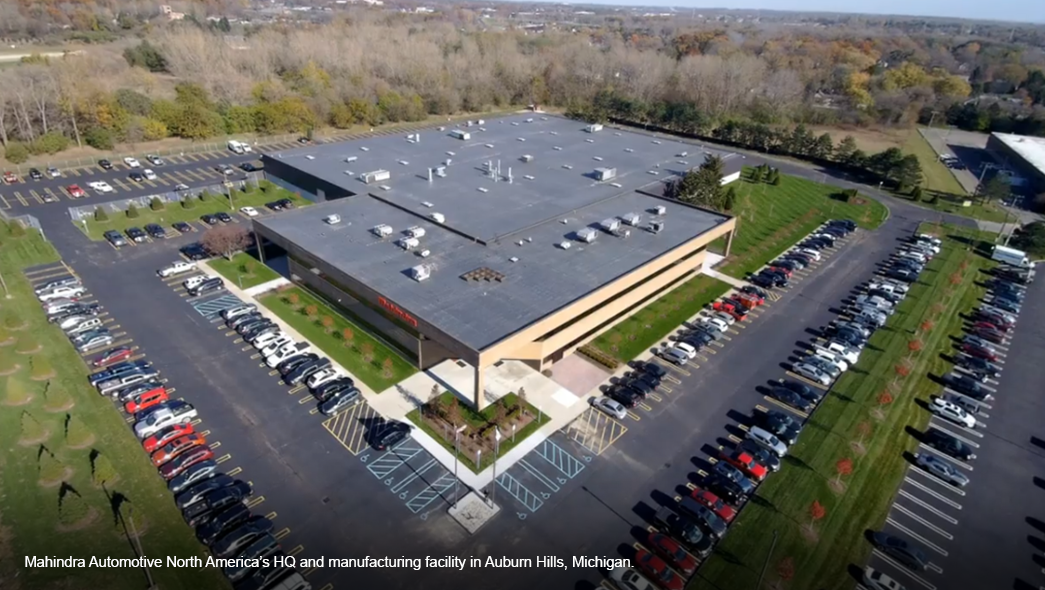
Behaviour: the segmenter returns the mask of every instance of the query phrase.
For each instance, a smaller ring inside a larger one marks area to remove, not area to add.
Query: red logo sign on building
[[[413,327],[418,327],[418,323],[416,319],[395,304],[383,297],[378,297],[378,303],[395,316]]]

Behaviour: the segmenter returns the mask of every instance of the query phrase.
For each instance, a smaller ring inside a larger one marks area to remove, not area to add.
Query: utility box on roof
[[[616,168],[597,168],[594,172],[596,179],[600,181],[604,181],[612,179],[616,177]]]
[[[419,238],[424,236],[426,232],[424,228],[418,226],[414,226],[406,230],[407,235],[412,238]]]
[[[615,232],[620,226],[620,220],[616,218],[610,218],[600,222],[600,226],[607,232]]]
[[[586,243],[590,243],[594,242],[597,236],[597,232],[591,228],[584,228],[576,232],[576,235],[578,240]]]
[[[461,140],[470,140],[470,133],[459,129],[455,129],[450,131],[449,135],[454,138]]]
[[[419,282],[426,280],[430,275],[430,269],[425,265],[418,265],[410,269],[410,274],[413,279]]]
[[[622,216],[621,218],[624,223],[631,226],[637,227],[641,222],[642,218],[640,214],[636,213],[629,213]]]
[[[419,241],[415,238],[402,238],[396,242],[398,245],[405,250],[411,250],[419,246]]]
[[[592,124],[588,126],[584,129],[589,133],[595,133],[602,130],[604,125],[600,124]]]
[[[390,172],[386,170],[378,170],[365,173],[360,177],[366,184],[372,184],[389,180],[390,178]]]
[[[390,236],[393,232],[393,228],[385,224],[381,224],[372,228],[371,232],[378,237],[383,238]]]

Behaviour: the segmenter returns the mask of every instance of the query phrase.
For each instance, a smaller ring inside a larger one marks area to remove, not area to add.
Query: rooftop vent
[[[555,146],[552,148],[556,151],[562,151],[563,148],[559,146]]]
[[[431,272],[427,265],[418,265],[410,269],[410,277],[419,282],[423,281],[430,277]]]
[[[314,160],[315,158],[315,156],[311,155],[307,155],[304,157],[308,160]]]
[[[618,188],[622,188],[622,186],[620,183],[614,182],[609,185]]]
[[[533,161],[534,157],[531,155],[524,155],[519,159],[522,161],[528,163]]]
[[[324,216],[324,220],[327,224],[332,225],[338,224],[341,220],[341,216],[337,214],[332,214],[325,217]]]
[[[594,174],[597,180],[602,181],[606,181],[612,179],[616,177],[616,168],[595,168]]]
[[[651,233],[656,234],[660,233],[664,227],[664,221],[651,221],[649,225],[645,228]]]
[[[369,148],[364,146],[360,146],[360,148],[358,148],[362,151],[367,152],[369,151]]]
[[[534,122],[534,119],[532,118],[528,118],[524,121],[527,123],[531,123]]]
[[[572,166],[567,164],[563,164],[562,166],[563,168],[568,170],[572,170],[573,167]]]
[[[437,212],[433,212],[430,217],[436,222],[439,223],[445,223],[445,216],[442,214]]]
[[[402,238],[396,241],[398,246],[405,250],[411,250],[419,246],[419,240],[412,238]]]
[[[549,119],[546,117],[541,117],[542,122],[543,121],[547,121]]]
[[[492,149],[494,147],[493,144],[489,143],[485,144],[484,144],[486,148],[490,148]]]
[[[356,156],[350,156],[345,159],[345,162],[350,163],[358,160],[358,157]]]
[[[406,160],[400,160],[397,162],[401,165],[409,165],[409,162]]]
[[[486,267],[481,267],[460,275],[461,278],[470,282],[486,281],[488,282],[492,281],[501,282],[506,278],[505,274]]]
[[[688,152],[686,151],[684,151],[677,154],[677,157],[682,158],[684,158],[688,156]]]
[[[569,223],[569,220],[567,219],[562,219],[561,218],[560,223],[565,225]]]
[[[486,130],[486,128],[484,127],[479,127],[479,131],[485,132]]]
[[[630,148],[626,148],[623,150],[627,153],[633,153],[634,151],[634,149]]]
[[[510,123],[514,126],[518,126],[520,124],[517,122],[512,121],[514,122]]]
[[[591,143],[593,144],[595,142],[594,139],[589,138],[585,140],[587,143]]]
[[[648,170],[647,173],[651,175],[659,175],[659,171],[653,170]]]
[[[446,167],[447,166],[440,166],[435,169],[435,175],[444,178],[447,176]],[[449,160],[446,161],[447,165],[449,164]]]
[[[383,238],[390,236],[394,232],[393,228],[385,224],[381,224],[374,227],[369,231],[378,237]]]
[[[407,235],[412,238],[418,238],[423,237],[426,233],[425,229],[419,226],[415,226],[408,229],[404,232]]]
[[[603,161],[603,158],[599,156],[595,156],[594,155],[593,160],[598,161]]]
[[[355,173],[351,170],[346,170],[345,169],[344,174],[351,176],[355,175],[353,174]]]
[[[430,202],[424,201],[426,202],[422,202],[422,205],[429,208],[433,207],[434,205]]]
[[[524,142],[526,141],[526,139],[522,137],[518,137],[517,140],[517,141]]]
[[[626,224],[630,226],[636,227],[640,225],[641,221],[641,214],[632,212],[621,216],[621,220]]]
[[[587,227],[582,229],[575,232],[578,240],[586,243],[590,243],[594,242],[597,236],[597,232],[592,228]]]
[[[518,246],[523,246],[526,242],[522,240],[520,240],[516,242],[517,247]]]
[[[389,185],[385,185],[383,184],[378,187],[385,191],[391,190],[391,188]]]
[[[519,258],[517,257],[512,257],[508,260],[510,260],[510,262],[514,263],[519,261]]]
[[[441,132],[446,130],[446,128],[445,126],[441,126],[436,129]]]
[[[677,162],[678,164],[687,166],[689,165],[688,161],[682,160],[678,160]]]
[[[368,184],[376,184],[374,183],[385,181],[390,179],[390,172],[386,170],[377,170],[362,174],[359,179]]]
[[[595,133],[600,131],[604,128],[602,124],[592,124],[585,127],[585,131],[589,133]]]
[[[484,187],[479,187],[477,190],[480,192],[484,193],[488,193],[488,189]]]
[[[485,124],[485,120],[481,119],[480,119],[475,122],[479,125],[483,125]]]
[[[662,142],[658,140],[652,140],[652,143],[657,145],[661,145]]]
[[[570,249],[571,245],[571,243],[567,241],[563,241],[558,244],[558,247],[564,250],[566,250]]]
[[[553,131],[548,132],[552,135],[558,135],[558,132],[554,131]]]
[[[450,156],[454,156],[456,155],[454,151],[445,151],[446,155]]]
[[[471,137],[470,133],[459,129],[454,129],[449,132],[449,136],[461,140],[469,140]]]
[[[622,133],[618,132],[615,132],[614,135],[617,136],[622,136]]]
[[[616,231],[620,227],[621,221],[616,218],[610,218],[604,220],[599,223],[600,227],[604,230],[611,233]]]
[[[661,215],[661,216],[666,214],[666,207],[662,205],[659,205],[652,208],[652,211],[654,215]]]
[[[426,258],[430,256],[430,250],[426,249],[417,253],[417,255],[421,257],[422,258]]]
[[[524,175],[524,178],[528,180],[534,180],[535,177],[531,175]]]

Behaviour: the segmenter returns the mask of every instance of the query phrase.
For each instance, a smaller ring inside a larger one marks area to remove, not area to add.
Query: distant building
[[[1022,188],[1034,194],[1045,192],[1045,138],[1001,133],[992,133],[988,139],[987,149],[1004,167],[1016,174],[1009,177],[1014,187]]]

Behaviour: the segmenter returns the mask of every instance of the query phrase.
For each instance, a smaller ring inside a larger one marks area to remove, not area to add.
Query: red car
[[[691,495],[695,500],[712,510],[718,516],[728,523],[732,521],[736,515],[736,510],[732,507],[728,505],[716,495],[709,491],[698,488],[694,488]]]
[[[671,567],[686,577],[692,576],[696,569],[698,564],[696,558],[684,550],[678,542],[672,539],[663,533],[656,532],[650,534],[647,539],[647,543],[651,549],[668,562]]]
[[[74,185],[69,185],[66,189],[70,197],[75,198],[82,198],[87,196],[86,192],[81,188],[77,185],[73,184]]]
[[[136,414],[156,405],[169,400],[169,397],[164,387],[158,387],[158,388],[136,395],[125,403],[125,411],[129,414]]]
[[[3,176],[3,180],[5,184],[14,184],[19,182],[19,178],[15,173],[11,172],[5,172]]]
[[[993,362],[997,360],[997,356],[993,351],[971,344],[962,344],[961,351],[970,356],[987,360]]]
[[[206,440],[201,434],[193,433],[175,439],[154,452],[151,456],[154,466],[158,467],[173,459],[188,450],[197,447],[202,446],[206,444]]]
[[[731,452],[721,451],[720,454],[721,459],[737,468],[741,471],[748,477],[759,482],[763,481],[768,473],[767,468],[759,463],[749,454],[743,451],[737,450]]]
[[[119,362],[127,360],[132,356],[133,352],[131,348],[125,346],[112,349],[96,359],[92,363],[94,367],[104,367]]]
[[[715,311],[726,313],[738,321],[743,321],[747,315],[747,310],[728,301],[719,300],[714,302],[712,306]]]
[[[179,475],[191,466],[206,460],[212,459],[214,455],[212,450],[208,447],[204,446],[198,446],[179,455],[162,466],[159,470],[160,475],[166,480],[170,480]]]
[[[997,344],[1003,344],[1005,340],[1005,333],[995,329],[985,328],[978,328],[973,330],[974,334],[988,341]]]
[[[184,423],[182,424],[174,424],[162,429],[154,435],[147,438],[143,441],[143,447],[146,452],[152,453],[177,438],[194,433],[194,426],[190,423]]]
[[[772,271],[777,272],[784,274],[789,280],[792,276],[793,272],[789,269],[782,267],[778,267],[772,266],[768,268]]]
[[[754,294],[742,292],[737,294],[733,297],[749,308],[754,308],[764,304],[764,298]]]
[[[976,322],[972,325],[972,330],[985,330],[1008,331],[1012,326],[997,325],[993,323],[986,321],[980,321]]]
[[[683,578],[676,573],[661,559],[655,555],[645,550],[639,550],[636,555],[636,562],[639,569],[652,581],[665,590],[683,590],[685,585]]]

